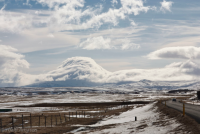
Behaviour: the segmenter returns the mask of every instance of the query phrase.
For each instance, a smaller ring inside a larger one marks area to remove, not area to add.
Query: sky
[[[200,1],[194,0],[140,0],[50,0],[0,0],[0,81],[11,83],[18,78],[21,73],[27,78],[35,79],[36,75],[46,74],[55,69],[64,61],[68,58],[79,56],[80,57],[89,57],[105,69],[113,73],[120,70],[141,69],[162,69],[168,67],[181,67],[192,70],[191,75],[199,74],[200,69],[198,68],[200,55],[200,14]]]

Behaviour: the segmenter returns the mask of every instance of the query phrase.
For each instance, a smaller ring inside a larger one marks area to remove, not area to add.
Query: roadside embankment
[[[170,118],[172,119],[176,119],[176,121],[183,125],[181,125],[174,130],[172,131],[174,132],[182,130],[182,132],[186,133],[195,134],[199,134],[200,130],[200,124],[199,124],[193,119],[186,115],[184,116],[183,117],[182,113],[174,109],[168,107],[163,104],[158,102],[159,103],[154,104],[159,108],[157,110],[165,115],[166,115]]]

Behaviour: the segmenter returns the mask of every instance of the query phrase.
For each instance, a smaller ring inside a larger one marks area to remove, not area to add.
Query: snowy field
[[[154,107],[154,104],[149,104],[144,106],[136,108],[136,105],[133,109],[123,113],[118,116],[114,116],[110,118],[103,119],[103,120],[93,125],[85,126],[80,126],[80,128],[76,130],[75,130],[71,132],[75,132],[78,134],[88,133],[91,134],[105,134],[103,133],[110,134],[159,134],[166,134],[173,133],[172,131],[180,125],[179,123],[176,123],[176,119],[172,120],[167,117],[168,116],[162,116],[161,118],[161,114],[156,111],[157,108]],[[137,116],[137,121],[135,121],[135,116]]]
[[[137,94],[114,94],[96,93],[65,93],[67,94],[43,95],[34,95],[30,96],[14,95],[1,95],[0,100],[0,106],[2,109],[11,108],[13,109],[13,112],[33,112],[46,111],[52,108],[23,108],[15,107],[13,106],[24,105],[28,105],[40,103],[68,103],[87,102],[104,102],[123,101],[153,101],[159,99],[167,98],[180,97],[178,96],[167,96],[164,94],[158,94],[154,93],[150,94],[149,93]]]
[[[119,91],[113,92],[109,92],[109,89],[98,90],[93,88],[82,88],[81,91],[87,91],[77,93],[76,90],[70,89],[72,90],[66,91],[60,89],[55,92],[55,89],[48,90],[46,89],[37,89],[31,90],[31,94],[21,89],[16,93],[16,90],[10,94],[7,92],[12,92],[7,90],[6,89],[6,94],[4,89],[4,94],[0,95],[0,105],[1,109],[7,109],[11,108],[13,110],[12,112],[2,113],[0,117],[8,117],[12,114],[13,115],[17,115],[29,113],[35,114],[42,113],[63,113],[73,111],[74,113],[75,109],[60,109],[57,107],[14,107],[21,105],[26,105],[42,103],[61,103],[100,102],[111,102],[134,101],[156,101],[150,104],[144,105],[139,105],[135,104],[133,109],[128,109],[130,110],[122,112],[118,115],[114,114],[106,117],[94,124],[88,125],[74,125],[79,128],[70,132],[80,134],[88,133],[95,134],[113,134],[117,133],[122,134],[150,134],[167,134],[174,133],[174,129],[182,124],[177,123],[176,119],[170,119],[166,116],[161,114],[157,109],[154,104],[157,100],[164,99],[169,99],[181,97],[192,98],[196,97],[192,93],[178,94],[169,94],[165,91],[161,91],[157,92],[153,90],[146,92],[125,92]],[[135,121],[135,117],[137,117],[137,121]],[[99,111],[94,111],[94,113]],[[51,93],[48,92],[51,91]],[[92,113],[92,111],[89,112]]]

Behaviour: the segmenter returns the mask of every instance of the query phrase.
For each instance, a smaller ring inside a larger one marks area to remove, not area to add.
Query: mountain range
[[[141,88],[160,89],[166,89],[189,88],[195,88],[200,83],[197,81],[191,80],[191,76],[184,72],[179,69],[181,68],[167,66],[167,67],[160,69],[141,69],[123,70],[114,72],[110,72],[106,70],[96,63],[93,59],[86,57],[73,57],[66,60],[59,66],[56,69],[45,74],[45,80],[41,81],[36,81],[36,82],[25,87],[98,87],[122,88],[131,89]]]

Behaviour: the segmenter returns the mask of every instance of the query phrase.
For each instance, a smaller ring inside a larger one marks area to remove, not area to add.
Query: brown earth
[[[62,112],[58,113],[54,112],[36,113],[32,113],[30,119],[30,113],[29,115],[26,113],[23,118],[24,122],[24,128],[27,129],[37,129],[37,133],[42,134],[57,134],[69,132],[80,127],[76,126],[73,125],[89,125],[94,124],[106,117],[109,118],[109,117],[114,115],[118,115],[121,113],[133,108],[133,106],[128,106],[130,107],[125,106],[121,106],[116,109],[117,108],[108,107],[101,107],[99,108],[87,107],[87,109],[79,109],[80,111],[77,110],[77,119],[76,116],[76,112],[73,112],[73,116],[72,118],[71,116],[69,121],[69,112],[64,113]],[[22,117],[21,113],[12,113],[12,117],[13,116],[15,121],[14,124],[15,128],[17,127],[21,129],[22,127]],[[4,129],[9,127],[12,131],[12,120],[11,116],[6,117],[6,116],[2,118],[2,124]],[[92,113],[89,111],[102,111],[100,112]],[[16,132],[12,134],[20,134],[20,132]],[[9,134],[11,132],[4,132],[5,134]],[[84,111],[85,113],[86,117],[85,119],[84,117]],[[46,128],[45,125],[45,117],[46,119]],[[72,112],[70,112],[70,114],[72,117]],[[51,127],[51,123],[52,121],[52,126],[54,127]],[[30,124],[30,120],[31,118],[31,122]],[[33,133],[36,134],[36,132]]]

